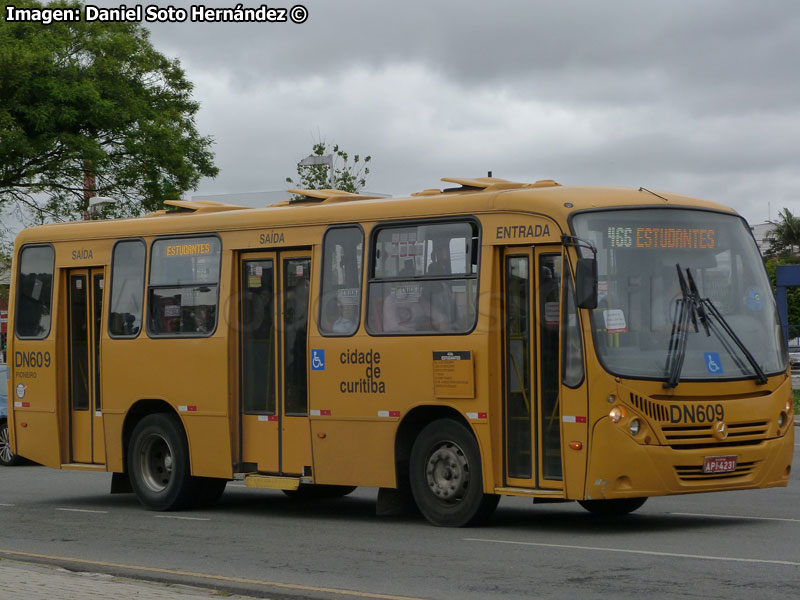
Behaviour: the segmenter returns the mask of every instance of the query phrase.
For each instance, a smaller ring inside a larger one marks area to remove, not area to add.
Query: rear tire
[[[185,435],[178,419],[171,414],[157,413],[144,417],[134,429],[128,451],[127,463],[131,485],[140,503],[149,510],[162,511],[177,510],[185,507],[190,503],[194,489],[190,471],[188,446]]]
[[[0,465],[7,466],[15,466],[21,464],[21,458],[12,452],[10,446],[10,437],[6,420],[0,424]]]
[[[488,519],[496,508],[500,496],[483,493],[483,485],[480,452],[474,436],[465,426],[451,419],[440,419],[429,424],[423,429],[415,441],[411,450],[409,476],[411,488],[415,502],[426,519],[436,526],[459,527],[474,524]]]
[[[622,516],[633,512],[640,508],[648,498],[644,498],[627,498],[604,500],[583,500],[578,502],[582,507],[594,515],[603,516]]]

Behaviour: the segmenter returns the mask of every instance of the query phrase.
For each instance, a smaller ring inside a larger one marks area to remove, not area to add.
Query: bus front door
[[[240,380],[241,430],[241,462],[262,473],[303,476],[311,465],[311,448],[307,390],[307,341],[311,261],[310,252],[292,252],[245,253],[240,259]]]
[[[69,364],[68,368],[70,415],[70,461],[74,463],[105,464],[105,454],[102,421],[101,390],[100,339],[103,304],[104,272],[102,268],[70,270],[68,274],[68,316]]]
[[[560,384],[559,351],[560,310],[561,251],[558,246],[507,248],[503,257],[504,312],[504,458],[506,486],[558,490],[563,489],[562,474],[559,394]]]

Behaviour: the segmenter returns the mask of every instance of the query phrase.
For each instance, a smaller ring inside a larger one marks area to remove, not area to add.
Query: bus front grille
[[[749,462],[742,462],[737,465],[735,471],[720,473],[703,473],[703,465],[693,465],[689,466],[681,465],[675,465],[674,468],[677,475],[680,480],[685,482],[704,481],[714,481],[724,479],[749,475],[754,472],[757,466],[760,461],[753,461]]]
[[[703,425],[684,425],[662,426],[662,431],[667,442],[671,447],[682,449],[696,448],[731,447],[758,444],[767,437],[768,427],[768,421],[756,421],[758,422],[729,423],[727,437],[722,440],[715,437],[713,424]]]

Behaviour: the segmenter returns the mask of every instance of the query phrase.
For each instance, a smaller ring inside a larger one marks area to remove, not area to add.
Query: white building
[[[771,243],[774,238],[774,230],[775,226],[771,223],[767,222],[768,223],[755,224],[750,227],[762,255],[766,254],[770,247]]]

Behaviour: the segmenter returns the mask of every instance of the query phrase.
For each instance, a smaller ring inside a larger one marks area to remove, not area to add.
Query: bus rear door
[[[240,360],[241,462],[262,473],[295,476],[307,475],[311,465],[311,452],[307,381],[307,347],[308,317],[310,305],[311,251],[244,253],[240,259]]]
[[[70,413],[70,461],[74,463],[95,464],[105,464],[105,455],[102,420],[100,346],[101,323],[103,307],[104,269],[95,267],[68,271],[68,317],[69,365],[68,369]]]

